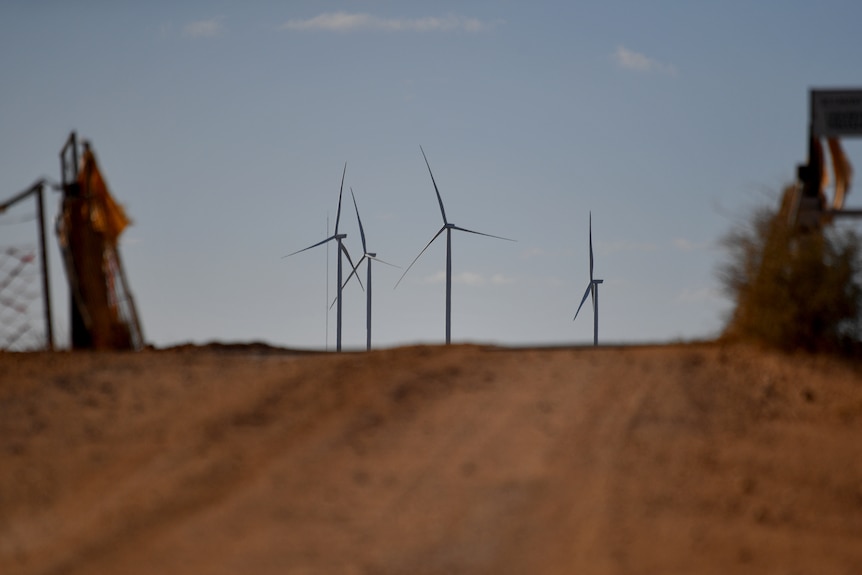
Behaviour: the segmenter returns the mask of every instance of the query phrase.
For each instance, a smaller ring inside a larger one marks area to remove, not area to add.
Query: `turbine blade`
[[[357,262],[355,266],[352,267],[352,271],[344,281],[342,285],[342,290],[346,286],[352,277],[356,276],[358,281],[359,279],[357,271],[363,260],[368,258],[368,255],[363,255]]]
[[[359,215],[358,207],[355,198],[352,187],[350,189],[354,204],[358,222],[359,226],[362,245],[364,253],[367,253],[366,240],[360,216]]]
[[[409,271],[419,258],[438,237],[447,229],[446,226],[443,226],[428,243],[416,257],[411,263],[396,283],[393,289],[397,288],[397,287]]]
[[[499,236],[489,234],[467,229],[462,227],[452,225],[452,229],[460,230],[461,231],[484,236],[490,237],[503,240],[515,242],[516,240]]]
[[[439,192],[438,188],[426,156],[420,144],[420,149],[422,153],[429,171],[438,201],[443,219],[444,224],[448,224],[444,207],[441,196]]]
[[[592,240],[591,227],[591,213],[590,211],[589,220],[589,247],[590,253],[589,251],[590,259],[590,279],[592,283],[593,277],[594,261]]]
[[[375,256],[370,256],[366,254],[364,255],[369,259],[386,265],[400,269],[402,267],[385,261]]]
[[[361,264],[363,259],[366,259],[367,256],[363,255],[357,263],[355,267],[353,267],[351,272],[343,283],[342,288],[346,287],[352,277],[356,275],[358,281],[359,281],[359,277],[356,272],[357,272],[358,268]],[[337,301],[337,296],[332,302],[328,309],[330,309],[334,306]],[[361,286],[361,280],[360,283]],[[363,289],[364,292],[364,286]]]
[[[338,233],[340,218],[341,206],[343,187],[345,177],[346,173],[346,162],[345,162],[339,194],[336,222],[335,225],[335,235],[339,234]]]
[[[585,302],[587,298],[590,294],[591,293],[592,283],[590,283],[587,288],[581,301],[579,306],[573,319],[573,322],[577,317],[579,312]]]
[[[326,243],[336,238],[333,235],[317,243],[310,246],[283,256],[282,255],[282,259],[286,258],[291,256],[305,251]]]
[[[354,262],[353,262],[348,250],[347,249],[342,243],[341,245],[341,249],[347,258],[349,263],[354,270],[359,265],[354,265]],[[356,275],[357,279],[364,292],[364,287],[358,275],[357,276]],[[344,283],[343,285],[342,283],[342,289],[343,287]]]

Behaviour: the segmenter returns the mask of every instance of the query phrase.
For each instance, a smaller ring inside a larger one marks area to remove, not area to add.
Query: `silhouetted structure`
[[[57,232],[71,293],[70,302],[71,343],[72,349],[140,349],[143,345],[143,337],[135,306],[127,284],[117,244],[120,235],[129,222],[123,210],[112,198],[99,170],[94,154],[85,141],[80,161],[76,136],[73,131],[60,152],[63,196],[62,210],[57,223]]]

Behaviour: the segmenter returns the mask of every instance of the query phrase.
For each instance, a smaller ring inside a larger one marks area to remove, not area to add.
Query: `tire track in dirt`
[[[177,363],[165,361],[147,375],[157,379],[161,374],[171,381],[170,389],[154,391],[181,397],[181,387],[192,387],[184,409],[148,398],[149,408],[144,408],[145,427],[138,426],[106,437],[108,453],[97,474],[86,468],[81,475],[63,478],[77,488],[45,510],[36,509],[15,521],[14,530],[3,537],[15,541],[16,573],[74,574],[81,567],[85,572],[108,558],[121,554],[125,546],[142,545],[155,533],[182,522],[233,494],[241,484],[252,480],[276,449],[282,449],[336,410],[341,398],[329,388],[302,384],[313,379],[283,365],[262,369],[262,377],[243,381],[249,363],[221,357],[216,366],[198,370],[195,359],[180,358]],[[275,417],[284,401],[307,406],[284,421]],[[74,376],[78,390],[86,390],[98,374],[86,371]]]
[[[0,455],[0,572],[29,575],[93,573],[304,573],[394,575],[556,573],[631,574],[646,572],[713,573],[855,573],[862,565],[858,542],[862,534],[862,383],[854,372],[814,361],[715,346],[537,350],[496,350],[473,346],[418,347],[368,353],[265,360],[208,353],[70,357],[47,370],[27,359],[19,370],[0,359],[0,373],[22,378],[19,386],[0,381]],[[18,485],[16,477],[47,478],[34,486]]]
[[[616,485],[621,454],[628,448],[628,430],[652,391],[655,382],[648,378],[632,378],[632,372],[640,369],[629,354],[607,349],[601,353],[565,359],[560,365],[572,371],[570,385],[557,389],[560,410],[568,417],[566,423],[553,435],[550,459],[542,492],[525,509],[510,537],[509,545],[496,564],[484,572],[505,574],[532,573],[555,574],[582,573],[601,574],[615,572],[623,554],[613,518],[624,511],[625,502],[619,500]]]

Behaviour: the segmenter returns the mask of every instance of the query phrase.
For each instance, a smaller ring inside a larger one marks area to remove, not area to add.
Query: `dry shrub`
[[[823,229],[801,233],[788,223],[789,194],[786,189],[782,206],[778,209],[763,207],[754,211],[749,220],[726,235],[722,242],[730,257],[719,273],[725,292],[736,301],[736,306],[725,328],[724,336],[728,338],[754,340],[786,350],[801,350],[858,353],[862,322],[862,287],[860,283],[860,241],[854,231],[827,226]]]

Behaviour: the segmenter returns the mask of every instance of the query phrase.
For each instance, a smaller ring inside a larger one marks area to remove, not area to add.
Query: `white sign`
[[[811,90],[812,115],[811,122],[814,137],[862,136],[862,90]]]

